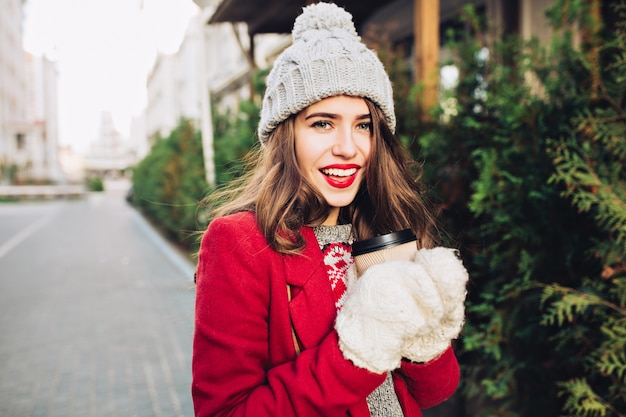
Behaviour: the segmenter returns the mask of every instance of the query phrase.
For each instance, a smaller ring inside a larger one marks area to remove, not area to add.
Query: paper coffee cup
[[[411,260],[417,249],[416,241],[416,237],[410,229],[407,229],[399,231],[377,236],[353,243],[352,247],[352,251],[358,276],[362,275],[371,265],[393,260]]]

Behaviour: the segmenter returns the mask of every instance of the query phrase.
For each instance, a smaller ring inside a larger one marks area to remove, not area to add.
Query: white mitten
[[[370,267],[358,280],[351,280],[345,302],[338,314],[335,326],[339,336],[339,345],[345,358],[349,359],[356,365],[376,373],[381,373],[398,368],[403,355],[402,349],[408,339],[420,335],[425,336],[431,333],[437,328],[444,313],[443,304],[436,286],[422,265],[408,261],[390,261]]]
[[[451,341],[459,335],[464,323],[464,304],[466,296],[466,286],[468,279],[468,274],[457,254],[457,250],[441,247],[430,249],[422,249],[417,252],[414,258],[415,263],[422,266],[436,285],[443,304],[444,312],[438,327],[431,332],[425,335],[416,334],[415,337],[407,339],[402,349],[403,356],[413,361],[420,362],[427,362],[442,354],[450,345]]]

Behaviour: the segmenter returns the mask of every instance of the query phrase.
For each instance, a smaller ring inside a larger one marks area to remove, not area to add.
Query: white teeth
[[[346,177],[351,176],[355,174],[357,170],[356,168],[344,169],[330,168],[332,169],[323,169],[321,170],[325,175],[342,177]]]

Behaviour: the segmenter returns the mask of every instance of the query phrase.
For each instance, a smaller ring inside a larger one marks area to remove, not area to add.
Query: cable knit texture
[[[291,115],[296,114],[308,106],[325,98],[338,95],[346,95],[368,98],[380,107],[391,129],[395,130],[396,121],[395,117],[391,83],[377,54],[366,47],[357,33],[351,15],[341,7],[328,3],[318,3],[303,8],[303,13],[296,18],[292,32],[293,43],[276,60],[266,80],[267,85],[262,105],[258,133],[259,138],[264,144],[275,127]]]
[[[418,362],[427,362],[439,356],[449,347],[451,340],[457,337],[463,325],[464,313],[464,304],[468,274],[454,250],[445,248],[417,250],[413,261],[390,261],[372,266],[358,279],[351,278],[345,303],[339,313],[335,324],[342,353],[356,365],[377,373],[393,370],[399,366],[402,357]]]

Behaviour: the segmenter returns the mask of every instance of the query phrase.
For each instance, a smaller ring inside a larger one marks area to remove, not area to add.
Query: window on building
[[[18,150],[22,150],[25,148],[26,142],[26,138],[25,134],[21,133],[17,133],[16,136],[16,147]]]

